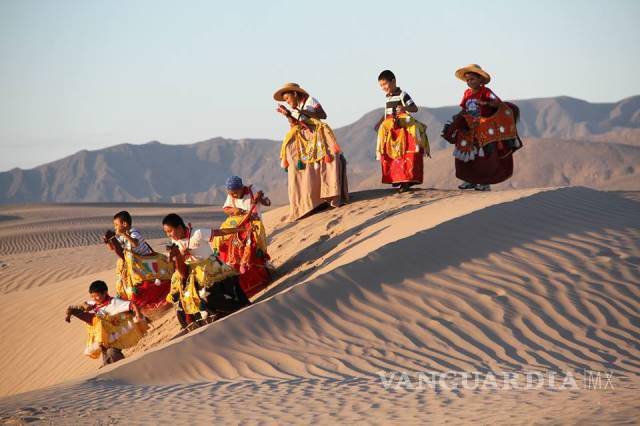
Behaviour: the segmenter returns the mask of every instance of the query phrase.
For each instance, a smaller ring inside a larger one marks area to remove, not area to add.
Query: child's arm
[[[300,115],[303,115],[308,117],[311,118],[323,120],[327,118],[327,114],[326,113],[323,109],[321,105],[318,105],[316,109],[312,110],[306,109],[300,111]]]
[[[257,202],[265,206],[270,206],[271,204],[271,202],[269,198],[265,196],[264,192],[260,190],[261,191],[258,191],[256,195],[257,197]]]
[[[475,102],[479,105],[482,106],[488,106],[494,108],[499,108],[502,103],[499,99],[495,99],[495,100],[479,101]]]
[[[122,236],[131,243],[131,246],[135,248],[138,247],[139,243],[139,241],[135,238],[132,237],[126,232],[122,233],[117,234],[121,236]]]
[[[483,99],[478,100],[476,104],[483,106],[488,106],[496,109],[500,107],[502,103],[502,102],[490,89],[486,88],[486,90],[484,93]]]
[[[293,126],[297,123],[297,120],[293,117],[291,112],[288,108],[281,104],[279,104],[277,110],[279,113],[286,117],[290,125]]]
[[[223,210],[227,215],[231,216],[235,215],[239,215],[244,213],[246,212],[242,209],[228,206],[229,207],[224,207]]]
[[[117,240],[115,232],[108,230],[105,234],[103,238],[104,242],[111,251],[114,251],[119,258],[124,259],[124,256],[122,248],[118,240]]]
[[[396,114],[409,113],[414,113],[418,111],[418,107],[414,104],[409,107],[404,107],[401,105],[399,105],[395,108]]]
[[[136,303],[132,302],[130,302],[130,310],[134,312],[134,317],[139,320],[140,319],[143,317]]]
[[[402,104],[397,106],[396,109],[396,113],[399,114],[405,112],[414,113],[418,111],[418,107],[417,106],[410,96],[405,92],[404,92],[401,100]]]

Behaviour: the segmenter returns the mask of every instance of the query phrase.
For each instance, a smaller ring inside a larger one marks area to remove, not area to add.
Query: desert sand
[[[617,193],[575,188],[515,189],[482,193],[420,188],[402,195],[378,189],[354,193],[351,204],[286,224],[286,205],[264,213],[270,242],[269,249],[277,272],[272,285],[243,310],[173,341],[178,326],[170,311],[156,317],[151,333],[119,363],[98,370],[99,362],[83,357],[84,328],[79,321],[63,322],[64,306],[84,300],[88,283],[97,278],[113,283],[114,256],[94,241],[109,225],[111,215],[124,206],[9,206],[0,208],[0,290],[5,298],[0,310],[0,371],[0,417],[5,423],[38,422],[58,424],[155,423],[354,423],[464,423],[539,424],[637,423],[640,415],[640,204],[636,192]],[[446,382],[423,388],[398,378],[436,373],[476,372],[486,385],[489,377],[531,372],[543,373],[546,385],[535,389],[516,389],[498,380],[498,386],[469,389]],[[135,206],[126,206],[157,248],[163,245],[159,223],[162,214],[176,210],[196,225],[215,226],[220,211],[208,206]],[[546,378],[555,375],[557,383],[575,375],[576,386],[550,385]],[[593,390],[585,377],[593,372],[602,373],[602,383]]]

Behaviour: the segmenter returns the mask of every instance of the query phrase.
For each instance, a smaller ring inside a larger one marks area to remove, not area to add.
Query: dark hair
[[[89,287],[89,293],[106,293],[108,292],[108,288],[107,284],[103,281],[102,280],[99,280],[92,282]]]
[[[395,76],[393,72],[389,70],[385,70],[381,72],[378,77],[378,81],[384,80],[385,81],[391,81],[395,80]]]
[[[133,224],[132,223],[132,218],[129,212],[127,211],[120,211],[114,215],[113,219],[119,219],[123,222],[127,223],[129,225]]]
[[[164,217],[162,221],[162,225],[168,225],[174,228],[176,228],[180,226],[184,228],[186,228],[186,226],[182,218],[178,215],[174,213],[170,213]]]

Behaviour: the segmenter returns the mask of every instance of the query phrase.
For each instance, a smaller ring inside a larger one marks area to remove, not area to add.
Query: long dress
[[[288,178],[288,193],[290,205],[289,220],[296,220],[308,214],[321,205],[327,203],[335,207],[339,206],[348,201],[348,189],[346,161],[340,147],[330,126],[323,121],[304,117],[304,109],[315,109],[319,103],[309,96],[302,107],[302,123],[294,124],[286,135],[281,146],[281,166],[286,170]]]
[[[455,133],[455,142],[456,146],[454,150],[456,177],[466,182],[474,184],[496,184],[506,181],[512,176],[514,168],[513,153],[523,146],[517,132],[516,117],[517,106],[503,102],[498,109],[483,105],[477,105],[477,101],[491,101],[500,100],[491,90],[483,86],[476,94],[467,89],[461,103],[463,110],[460,115],[465,120],[461,122],[464,128]]]

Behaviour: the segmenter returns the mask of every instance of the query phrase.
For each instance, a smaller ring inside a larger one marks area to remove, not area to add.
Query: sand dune
[[[170,345],[106,373],[102,377],[138,384],[167,384],[222,379],[281,379],[369,376],[384,368],[483,370],[526,367],[559,370],[588,368],[614,370],[624,373],[640,374],[640,358],[634,347],[638,342],[638,241],[640,236],[637,203],[585,189],[562,189],[531,195],[532,191],[485,194],[452,198],[412,209],[406,206],[377,228],[373,224],[342,247],[326,253],[327,260],[303,272],[290,289],[185,339],[180,345]],[[456,218],[461,213],[530,195],[523,199],[487,208]],[[171,370],[157,367],[171,359],[183,360]],[[607,215],[601,210],[608,203]]]
[[[28,418],[55,421],[153,421],[155,414],[176,421],[256,421],[267,418],[280,422],[363,422],[375,417],[380,423],[423,420],[468,422],[479,420],[504,423],[621,422],[638,419],[637,392],[640,387],[640,204],[629,197],[582,188],[556,188],[477,193],[423,190],[397,196],[380,190],[357,193],[349,206],[315,215],[294,224],[282,223],[286,211],[277,208],[265,214],[273,260],[280,270],[275,283],[251,307],[179,339],[133,355],[129,360],[100,371],[96,378],[0,399],[0,411],[6,419]],[[42,310],[32,324],[24,325],[15,319],[20,310],[11,304],[1,307],[2,335],[11,337],[1,354],[4,395],[83,377],[92,370],[81,356],[82,330],[57,320],[65,301],[81,297],[89,276],[74,280],[12,292],[10,296],[30,311]],[[465,391],[384,389],[378,373],[462,371],[488,373],[535,371],[581,374],[586,371],[610,372],[616,377],[615,392],[603,390]],[[19,354],[28,354],[35,362],[21,366]],[[51,301],[44,308],[33,300],[41,295]],[[149,343],[153,347],[170,334]]]

